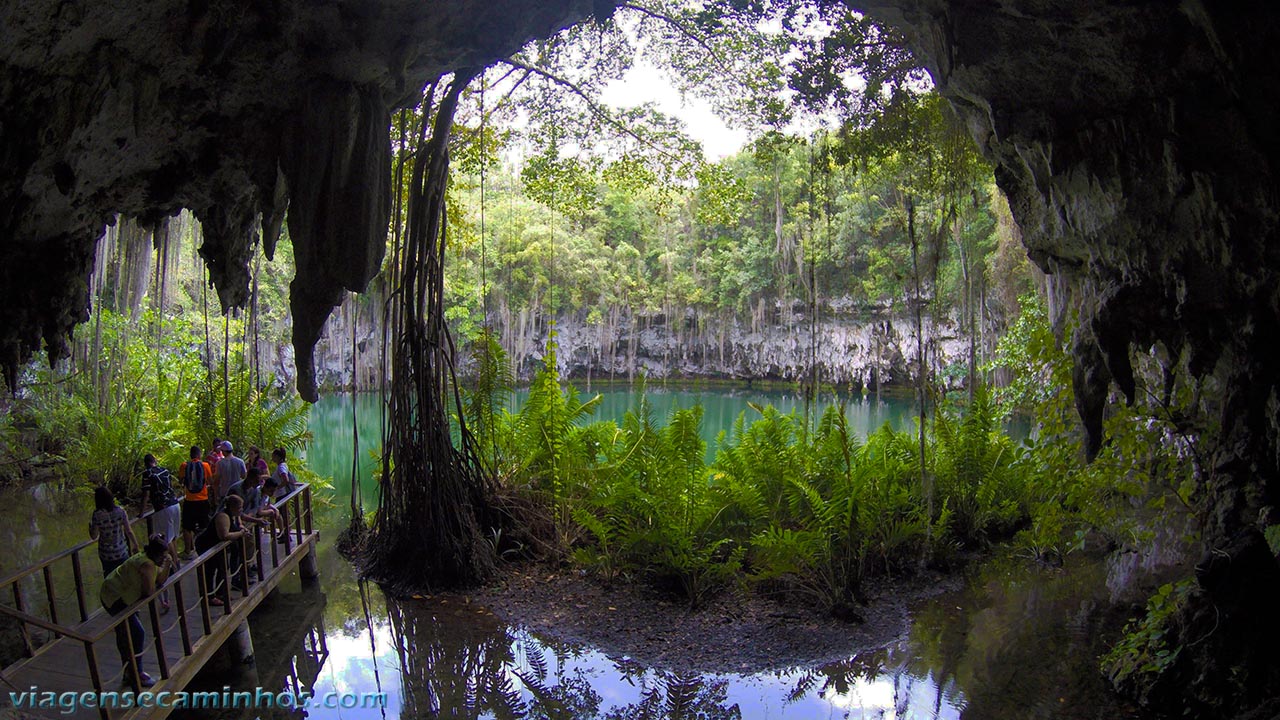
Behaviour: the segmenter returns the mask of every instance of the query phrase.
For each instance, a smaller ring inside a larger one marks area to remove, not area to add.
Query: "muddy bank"
[[[846,623],[805,604],[761,597],[742,591],[727,591],[694,611],[682,601],[660,593],[645,584],[620,581],[608,583],[570,569],[528,566],[510,570],[495,584],[469,598],[512,625],[522,625],[538,635],[593,646],[613,658],[628,658],[645,666],[685,672],[747,674],[821,664],[845,659],[861,651],[881,647],[903,636],[909,627],[909,608],[924,599],[963,587],[964,573],[941,574],[929,571],[909,578],[880,578],[867,587],[869,604],[859,609],[863,623]]]

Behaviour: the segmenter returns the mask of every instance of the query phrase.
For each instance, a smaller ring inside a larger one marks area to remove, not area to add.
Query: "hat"
[[[221,444],[221,449],[225,452],[229,453],[233,451],[233,445],[228,441],[223,441]]]

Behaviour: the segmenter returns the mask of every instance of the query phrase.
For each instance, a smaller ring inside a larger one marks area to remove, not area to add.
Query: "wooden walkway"
[[[115,617],[102,610],[96,597],[87,598],[80,555],[94,543],[89,541],[18,572],[0,582],[0,592],[13,599],[13,605],[0,604],[0,619],[8,620],[27,656],[4,669],[0,698],[0,714],[9,717],[102,718],[106,720],[166,717],[172,708],[79,708],[72,714],[67,707],[15,707],[11,694],[31,691],[33,686],[41,693],[121,693],[146,689],[155,694],[181,691],[222,645],[246,624],[248,615],[288,574],[307,561],[314,568],[317,534],[313,523],[310,488],[304,484],[276,503],[290,529],[283,542],[273,541],[255,525],[253,535],[240,540],[247,562],[232,579],[247,591],[241,592],[224,582],[207,589],[204,567],[211,563],[223,565],[222,577],[227,577],[227,554],[223,550],[235,541],[222,543],[183,565],[154,595],[143,599]],[[136,610],[146,631],[142,670],[156,679],[153,687],[141,688],[125,682],[114,631]],[[75,588],[60,594],[55,579],[65,575],[64,563],[70,563]],[[59,613],[72,595],[75,599],[76,623],[60,622]],[[40,609],[27,608],[32,584],[43,589]],[[160,607],[160,593],[167,590],[172,607],[166,612]],[[221,599],[222,605],[211,603],[210,597]],[[134,522],[150,522],[145,515]]]

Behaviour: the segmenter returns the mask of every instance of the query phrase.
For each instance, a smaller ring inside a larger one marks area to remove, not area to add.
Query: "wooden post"
[[[299,565],[299,573],[301,578],[305,581],[313,581],[319,578],[319,574],[318,563],[316,551],[316,543],[312,542],[308,542],[308,547],[306,553],[301,559]]]
[[[34,650],[29,630],[25,621],[20,623],[20,629],[23,646],[26,657],[33,657]],[[11,586],[13,593],[15,608],[20,612],[26,612],[25,601],[22,595],[20,587],[21,578],[13,582]]]
[[[294,501],[290,500],[280,506],[282,524],[284,532],[285,546],[286,555],[291,554],[293,547],[290,525],[290,520],[289,505]]]
[[[313,532],[313,524],[311,500],[310,488],[307,486],[303,488],[302,498],[303,510],[305,517],[305,531],[308,536]]]
[[[51,622],[55,624],[59,624],[57,609],[55,590],[50,565],[45,565],[42,570]],[[54,633],[55,638],[61,638],[62,634]]]
[[[212,590],[208,586],[208,582],[205,572],[207,568],[207,564],[212,559],[206,558],[204,562],[199,564],[195,571],[197,578],[197,587],[200,595],[199,602],[203,627],[203,634],[207,636],[211,633],[212,624],[212,620],[209,601],[209,594]]]
[[[137,650],[133,644],[132,633],[127,623],[133,614],[127,614],[121,616],[113,630],[119,631],[118,625],[125,624],[124,633],[127,640],[128,656],[122,669],[126,680],[130,680],[135,693],[140,692],[142,688],[140,673],[141,669],[137,660]],[[130,669],[132,669],[132,677],[130,678]]]
[[[223,581],[222,594],[224,603],[223,608],[223,613],[224,617],[230,613],[231,609],[231,580],[229,564],[229,559],[227,549],[228,545],[221,549],[220,556],[223,572]]]
[[[275,568],[278,568],[280,564],[279,549],[276,534],[274,527],[270,533],[269,542],[273,564],[273,573]],[[277,507],[281,521],[282,531],[287,537],[287,525],[284,524],[285,515]]]
[[[183,595],[182,584],[182,579],[179,577],[178,581],[173,583],[174,591],[174,599],[176,606],[184,657],[192,655],[193,650],[188,624],[187,611]],[[199,574],[198,568],[195,574]]]
[[[153,597],[148,603],[149,615],[154,636],[154,642],[157,658],[157,662],[162,679],[168,679],[170,675],[168,663],[163,641],[163,633],[160,624],[159,613],[157,607],[157,598]]]
[[[254,661],[254,649],[249,625],[247,619],[242,621],[233,633],[228,644],[234,661],[238,663],[247,664]]]
[[[261,525],[255,525],[254,532],[254,552],[257,571],[257,578],[260,583],[264,581],[265,577],[264,559],[261,549],[261,544],[262,536]],[[270,540],[274,547],[274,537]],[[272,535],[269,531],[267,535]]]
[[[83,573],[80,559],[79,550],[73,552],[71,556],[72,560],[73,574],[79,612],[81,622],[85,622],[88,618],[87,605],[84,590],[84,584]]]
[[[101,697],[103,687],[100,669],[97,662],[96,653],[92,642],[86,641],[84,645],[86,656],[88,672],[94,689]],[[99,707],[100,717],[104,720],[109,720],[109,715],[105,707]]]
[[[242,597],[248,595],[249,591],[249,570],[250,554],[247,548],[248,541],[247,536],[242,535],[238,541],[240,543],[242,560],[239,571]]]

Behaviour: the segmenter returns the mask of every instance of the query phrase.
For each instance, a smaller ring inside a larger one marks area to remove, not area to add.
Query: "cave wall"
[[[310,348],[343,290],[361,291],[380,266],[389,219],[390,111],[416,103],[424,84],[455,69],[484,65],[592,14],[592,0],[455,0],[447,3],[416,0],[72,0],[57,3],[4,0],[0,2],[0,364],[12,389],[16,371],[44,342],[53,361],[65,355],[71,328],[89,317],[87,284],[96,240],[118,212],[149,226],[186,207],[203,222],[205,242],[201,250],[224,310],[244,305],[248,295],[248,262],[259,246],[271,257],[286,210],[299,266],[291,297],[301,394],[314,399]],[[600,15],[613,8],[598,2]]]
[[[1199,413],[1174,419],[1198,441],[1199,504],[1205,557],[1197,569],[1201,592],[1180,619],[1188,649],[1180,658],[1185,682],[1171,695],[1196,698],[1206,716],[1265,695],[1277,669],[1267,650],[1280,636],[1273,606],[1280,600],[1280,572],[1259,531],[1277,502],[1280,449],[1277,430],[1280,318],[1277,170],[1280,134],[1276,121],[1280,92],[1280,13],[1268,2],[1136,1],[1062,3],[1039,0],[870,0],[855,4],[905,32],[993,165],[998,183],[1007,195],[1032,260],[1070,285],[1081,313],[1072,343],[1076,366],[1074,384],[1090,455],[1099,450],[1108,395],[1116,389],[1131,401],[1138,392],[1129,353],[1157,347],[1188,361],[1192,378],[1209,389]]]

